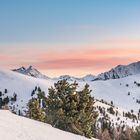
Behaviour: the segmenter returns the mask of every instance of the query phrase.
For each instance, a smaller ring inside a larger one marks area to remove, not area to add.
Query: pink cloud
[[[89,73],[97,73],[111,68],[119,64],[126,64],[131,63],[131,62],[140,60],[140,41],[138,40],[131,40],[123,38],[121,39],[115,39],[104,41],[99,43],[83,45],[82,46],[78,48],[70,47],[70,45],[66,46],[59,46],[59,48],[55,47],[57,49],[47,49],[44,47],[34,47],[36,48],[31,47],[31,48],[26,46],[25,48],[16,46],[12,49],[6,50],[0,53],[1,65],[12,68],[18,67],[22,65],[25,66],[32,65],[43,71],[52,71],[56,73],[64,70],[64,69],[68,71],[68,69],[70,69],[74,76],[74,72],[77,73]],[[114,46],[115,47],[110,47],[110,46]],[[121,47],[121,46],[125,46],[126,47]],[[118,47],[115,46],[120,46]],[[63,48],[68,48],[66,49]]]
[[[60,59],[48,61],[46,61],[42,63],[43,62],[34,64],[41,69],[47,69],[45,68],[50,69],[76,69],[83,68],[85,69],[91,67],[89,68],[100,69],[106,68],[120,64],[121,61],[124,64],[128,63],[134,59],[128,58],[105,58],[95,59],[97,58],[89,59],[76,59],[70,58],[72,59]]]

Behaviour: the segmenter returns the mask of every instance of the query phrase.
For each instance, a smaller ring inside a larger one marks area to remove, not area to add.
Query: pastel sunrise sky
[[[1,68],[10,69],[17,68],[23,66],[28,67],[30,64],[45,74],[52,77],[67,74],[75,76],[82,76],[88,74],[96,74],[108,70],[113,67],[120,64],[126,64],[140,60],[140,0],[0,0],[0,64]]]

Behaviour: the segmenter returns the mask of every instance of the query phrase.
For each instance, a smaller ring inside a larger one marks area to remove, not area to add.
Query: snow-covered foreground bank
[[[6,110],[0,110],[0,134],[1,140],[88,140],[87,138],[77,135],[63,131],[60,130],[52,127],[50,125],[36,121],[26,118],[18,116]],[[93,140],[95,140],[94,138]]]

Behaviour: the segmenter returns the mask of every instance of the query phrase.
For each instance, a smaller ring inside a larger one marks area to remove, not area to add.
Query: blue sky
[[[2,0],[0,3],[0,41],[3,42],[47,42],[51,43],[76,42],[81,43],[81,39],[83,40],[82,42],[92,41],[100,39],[108,38],[113,36],[115,37],[120,36],[137,37],[139,28],[140,20],[139,16],[140,14],[140,1],[132,0],[71,0],[22,0],[24,1],[18,0]],[[88,31],[80,28],[87,26],[92,27]],[[97,35],[97,31],[102,33],[100,34]],[[90,36],[93,36],[93,38],[89,39]],[[101,32],[106,32],[106,33]]]
[[[138,0],[0,0],[0,45],[1,55],[9,55],[12,51],[12,57],[14,53],[14,58],[10,65],[7,64],[8,62],[2,64],[2,66],[7,68],[12,67],[18,66],[21,64],[29,65],[31,64],[37,66],[36,62],[32,63],[29,61],[28,63],[28,56],[21,57],[19,62],[15,62],[17,50],[21,54],[31,49],[36,48],[37,53],[39,51],[52,53],[52,50],[55,50],[55,55],[61,51],[62,57],[65,49],[69,50],[64,54],[68,54],[68,51],[77,48],[81,51],[90,50],[96,50],[100,48],[100,50],[109,49],[109,48],[113,51],[114,48],[117,49],[125,48],[125,51],[133,49],[139,51],[140,49],[139,45],[140,35],[140,1]],[[95,62],[91,63],[91,68],[87,72],[97,73],[103,69],[92,71]],[[39,68],[45,72],[48,66],[41,68],[39,64]],[[139,59],[134,52],[131,56],[136,57],[135,61]],[[43,62],[51,58],[44,58]],[[111,65],[114,66],[121,62],[118,62]],[[40,54],[36,54],[36,61],[37,59]],[[27,58],[26,62],[23,63],[23,59]],[[73,72],[67,72],[74,75],[76,74]],[[124,59],[122,53],[122,64]],[[123,63],[129,63],[131,60],[128,61]],[[118,56],[113,55],[116,59]],[[57,69],[53,69],[53,71],[57,71]],[[110,65],[106,68],[106,69],[110,67]],[[84,75],[86,72],[82,72]],[[65,67],[65,65],[61,68]]]

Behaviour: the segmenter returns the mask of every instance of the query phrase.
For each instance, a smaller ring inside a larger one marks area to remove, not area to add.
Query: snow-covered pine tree
[[[94,109],[94,98],[90,96],[91,90],[89,90],[89,85],[86,84],[83,90],[79,91],[77,91],[77,86],[79,85],[75,82],[70,84],[66,80],[62,80],[53,85],[55,86],[50,88],[49,89],[49,94],[47,98],[47,121],[55,127],[59,128],[63,130],[67,131],[81,135],[83,135],[89,138],[93,137],[93,134],[92,127],[95,122],[97,115],[97,114]]]

